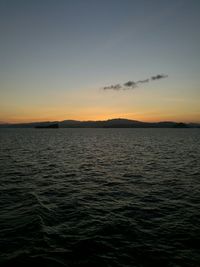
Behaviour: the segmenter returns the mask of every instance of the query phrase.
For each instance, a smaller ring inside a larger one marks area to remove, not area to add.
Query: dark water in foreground
[[[47,129],[0,129],[0,266],[75,266],[95,267],[120,266],[200,266],[200,133],[200,129]]]

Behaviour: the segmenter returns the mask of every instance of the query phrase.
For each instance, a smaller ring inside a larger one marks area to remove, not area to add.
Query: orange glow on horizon
[[[0,119],[1,124],[2,123],[30,123],[34,122],[55,121],[73,120],[82,121],[89,121],[89,120],[93,121],[106,120],[119,118],[147,122],[154,122],[167,121],[184,122],[186,123],[191,122],[196,123],[200,123],[199,114],[195,114],[192,116],[180,116],[176,115],[176,116],[159,115],[148,113],[150,114],[139,114],[129,113],[123,114],[119,113],[113,114],[114,113],[110,114],[90,115],[88,115],[88,114],[80,116],[73,115],[69,116],[63,116],[59,115],[49,116],[12,116],[8,118]]]

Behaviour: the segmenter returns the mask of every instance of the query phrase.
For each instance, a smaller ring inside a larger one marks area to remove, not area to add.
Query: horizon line
[[[188,121],[166,120],[162,120],[148,121],[133,119],[121,117],[118,117],[114,118],[103,119],[95,120],[83,120],[73,119],[55,120],[38,120],[19,122],[8,122],[0,121],[0,125],[9,124],[7,125],[14,124],[23,124],[40,123],[57,123],[67,121],[84,122],[102,122],[112,120],[122,120],[135,121],[145,123],[161,123],[165,122],[182,123],[189,123],[200,124],[200,121]]]

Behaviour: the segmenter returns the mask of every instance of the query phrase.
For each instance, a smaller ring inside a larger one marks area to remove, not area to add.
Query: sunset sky
[[[188,122],[200,122],[200,0],[194,0],[51,0],[0,0],[0,122],[22,122],[71,119],[80,120],[99,120],[114,118],[126,118],[145,121],[164,121],[168,120]],[[116,90],[103,88],[111,85],[122,84],[131,81],[146,80],[150,80],[140,84],[136,87]],[[152,80],[151,77],[162,74],[169,76],[161,79]]]

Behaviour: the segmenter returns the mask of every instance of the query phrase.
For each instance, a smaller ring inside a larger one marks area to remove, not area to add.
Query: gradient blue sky
[[[168,120],[200,122],[200,7],[200,0],[158,0],[73,0],[69,1],[59,0],[0,0],[0,121],[6,122],[16,122],[73,119],[88,120],[105,119],[119,117],[150,121]],[[141,85],[133,90],[123,90],[117,91],[100,89],[104,86],[134,80],[145,79],[161,73],[167,74],[168,78]]]

